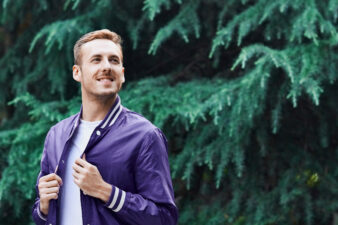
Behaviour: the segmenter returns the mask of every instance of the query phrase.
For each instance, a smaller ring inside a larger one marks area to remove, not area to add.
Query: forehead
[[[105,39],[96,39],[86,43],[81,46],[81,51],[83,59],[89,58],[94,55],[100,55],[105,56],[116,55],[122,58],[122,54],[120,46],[116,44],[112,41]]]

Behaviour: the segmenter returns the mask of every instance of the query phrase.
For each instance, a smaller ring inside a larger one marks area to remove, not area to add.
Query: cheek
[[[120,68],[117,69],[113,72],[116,72],[114,73],[118,75],[119,80],[123,80],[124,78],[124,73],[122,69]]]
[[[92,68],[88,68],[84,70],[85,72],[83,74],[83,78],[84,80],[88,80],[88,81],[93,79],[93,77],[95,77],[98,72],[98,71]]]
[[[100,67],[99,66],[94,64],[89,64],[87,63],[82,65],[82,69],[83,73],[85,71],[86,74],[92,74],[92,73],[97,71]]]

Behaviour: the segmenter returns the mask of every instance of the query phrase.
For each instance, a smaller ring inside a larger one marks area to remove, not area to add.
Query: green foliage
[[[155,15],[161,12],[161,6],[163,5],[168,9],[170,6],[170,1],[167,1],[163,0],[159,1],[145,0],[144,3],[143,10],[146,11],[147,11],[149,19],[152,20],[154,19]]]
[[[0,182],[0,199],[5,202],[7,202],[12,206],[16,217],[21,216],[23,206],[28,199],[35,199],[35,191],[34,187],[37,179],[31,179],[37,176],[40,169],[36,166],[40,164],[41,152],[41,148],[46,132],[55,122],[59,121],[65,117],[75,113],[79,107],[79,98],[75,98],[68,102],[62,102],[58,101],[52,102],[42,103],[29,94],[27,92],[25,95],[18,97],[11,102],[11,104],[23,104],[33,109],[28,112],[31,121],[25,122],[15,129],[6,130],[0,132],[0,145],[9,149],[9,153],[7,157],[7,162],[8,166],[2,171],[2,178]]]
[[[199,2],[195,0],[191,0],[188,3],[183,5],[179,12],[167,25],[163,27],[157,32],[155,37],[148,51],[149,54],[155,54],[160,45],[167,39],[172,36],[174,32],[177,32],[183,39],[187,44],[189,42],[188,35],[194,32],[197,39],[200,34],[200,25],[196,10]]]
[[[321,1],[317,0],[256,0],[170,1],[156,0],[132,1],[102,0],[83,1],[79,0],[17,2],[3,0],[0,5],[0,40],[4,41],[0,48],[0,82],[1,86],[0,97],[0,149],[3,153],[0,157],[0,224],[30,224],[30,211],[35,195],[35,185],[45,135],[53,124],[77,112],[81,103],[79,86],[72,80],[71,69],[73,62],[72,49],[75,42],[82,34],[95,29],[107,28],[117,31],[124,39],[124,58],[127,82],[120,94],[123,105],[143,115],[164,130],[169,141],[169,155],[176,200],[180,210],[180,224],[227,224],[231,225],[284,224],[330,224],[338,208],[338,172],[337,168],[338,148],[336,138],[338,123],[337,47],[338,41],[337,29],[338,5],[336,0]]]

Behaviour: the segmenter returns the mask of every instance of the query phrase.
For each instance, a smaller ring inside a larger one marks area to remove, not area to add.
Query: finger
[[[56,179],[55,178],[55,174],[53,173],[46,175],[40,178],[39,180],[42,181],[48,181]]]
[[[60,186],[61,186],[63,182],[62,181],[61,177],[56,174],[55,173],[55,177]]]
[[[53,187],[51,188],[47,188],[43,189],[42,193],[47,194],[55,193],[58,194],[59,192],[59,187]]]
[[[39,186],[39,189],[45,188],[58,187],[60,186],[57,180],[51,180],[53,181],[43,182],[39,183],[38,188]]]
[[[77,158],[75,161],[76,164],[82,167],[85,167],[91,165],[91,164],[84,160],[80,158]]]
[[[72,167],[76,173],[85,173],[86,169],[85,169],[77,164],[74,163]]]
[[[84,190],[84,187],[82,187],[79,181],[75,179],[74,178],[74,182],[80,189],[80,191],[81,189],[84,195],[89,195],[87,191]]]
[[[50,173],[52,174],[49,174],[40,178],[39,181],[40,182],[47,182],[55,180],[57,180],[57,181],[61,186],[62,184],[62,180],[59,176],[54,173]]]
[[[74,177],[74,179],[73,179],[75,184],[81,189],[79,179]]]
[[[75,179],[79,180],[80,176],[78,173],[74,172],[72,174],[74,179]]]
[[[83,154],[82,159],[86,161],[86,156],[87,155]]]
[[[46,200],[57,199],[58,198],[58,194],[56,193],[51,193],[49,194],[44,194],[40,196],[41,200]]]

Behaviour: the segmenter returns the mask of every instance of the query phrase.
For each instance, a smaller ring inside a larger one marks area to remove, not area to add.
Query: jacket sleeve
[[[177,224],[178,216],[178,211],[174,201],[174,196],[172,183],[170,175],[170,171],[168,159],[166,138],[160,130],[156,128],[147,134],[143,143],[136,161],[135,172],[135,178],[137,193],[130,193],[113,186],[112,192],[108,201],[105,206],[112,210],[120,220],[127,224],[144,225],[173,225]]]
[[[49,131],[45,140],[45,142],[41,160],[40,168],[40,172],[38,176],[35,188],[36,188],[36,192],[37,198],[36,196],[35,202],[33,206],[32,213],[33,219],[36,225],[43,225],[47,224],[47,219],[45,215],[44,216],[42,212],[40,212],[40,205],[39,207],[40,201],[38,187],[39,179],[43,176],[47,175],[49,171],[48,170],[48,160],[46,152],[46,149],[48,145],[48,140],[50,136],[50,131]]]

